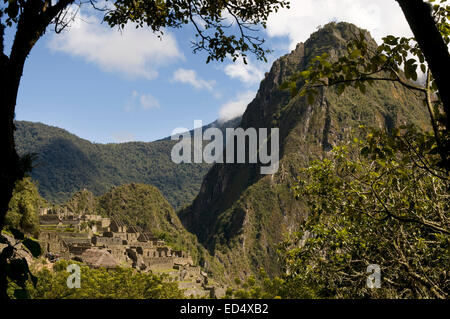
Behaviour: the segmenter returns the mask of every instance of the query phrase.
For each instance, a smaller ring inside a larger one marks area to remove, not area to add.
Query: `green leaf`
[[[17,17],[19,10],[19,6],[17,0],[13,0],[15,1],[9,1],[9,5],[6,9],[5,11],[6,11],[9,17],[9,18],[14,19]]]
[[[42,252],[40,244],[36,241],[29,238],[27,238],[21,243],[26,247],[27,247],[34,257],[36,258],[40,256]]]
[[[24,234],[20,231],[19,230],[14,228],[10,228],[9,230],[12,234],[15,239],[18,240],[23,240],[24,238]]]
[[[414,59],[410,59],[406,61],[405,66],[405,75],[407,79],[417,80],[417,74],[416,69],[417,71],[417,65],[415,60]]]
[[[30,272],[30,278],[34,287],[35,288],[36,288],[38,280],[38,278],[32,274]]]
[[[14,297],[17,299],[29,299],[29,296],[26,290],[24,289],[15,289],[14,292]]]
[[[12,246],[8,246],[6,247],[1,251],[0,256],[1,258],[8,259],[13,255],[14,251],[14,247]]]
[[[361,51],[358,49],[357,49],[353,51],[349,56],[350,59],[354,59],[360,56],[361,56]]]
[[[423,64],[420,65],[422,73],[426,73],[426,66]]]
[[[28,264],[25,258],[21,258],[23,259],[15,259],[11,260],[9,266],[7,270],[7,274],[10,279],[14,281],[20,286],[24,286],[28,278],[29,270]]]
[[[345,88],[345,85],[343,84],[339,84],[337,87],[337,94],[340,95],[344,92]]]

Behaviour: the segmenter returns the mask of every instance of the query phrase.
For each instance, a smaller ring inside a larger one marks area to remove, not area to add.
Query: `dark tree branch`
[[[400,6],[419,46],[423,53],[435,80],[444,108],[446,116],[446,129],[450,130],[450,92],[447,80],[450,73],[450,57],[447,46],[444,41],[437,27],[431,12],[430,6],[421,0],[396,0]]]

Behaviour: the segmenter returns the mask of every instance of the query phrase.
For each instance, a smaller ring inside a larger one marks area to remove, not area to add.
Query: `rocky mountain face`
[[[280,129],[280,168],[274,175],[261,175],[258,164],[215,164],[204,178],[200,192],[191,205],[178,213],[183,225],[198,237],[199,241],[226,267],[229,278],[240,277],[256,273],[261,266],[270,274],[274,275],[280,272],[276,251],[278,243],[289,233],[296,230],[298,223],[307,217],[308,209],[301,200],[295,200],[290,189],[301,167],[306,167],[311,160],[324,157],[333,146],[352,137],[352,132],[360,125],[388,128],[406,123],[413,123],[424,129],[428,128],[426,110],[419,97],[400,86],[389,82],[379,82],[368,88],[365,94],[353,89],[348,89],[339,97],[334,88],[323,88],[315,102],[310,106],[304,97],[290,97],[289,92],[280,90],[279,86],[294,73],[306,69],[314,57],[324,52],[336,57],[345,51],[347,41],[363,31],[373,47],[377,45],[367,32],[347,23],[331,23],[316,32],[304,43],[299,43],[293,51],[275,61],[270,71],[260,85],[259,91],[244,113],[240,128],[269,128],[276,127]]]

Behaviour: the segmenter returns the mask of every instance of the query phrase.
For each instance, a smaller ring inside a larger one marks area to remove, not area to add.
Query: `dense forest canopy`
[[[144,183],[158,187],[173,206],[178,208],[189,203],[198,191],[203,177],[209,168],[210,164],[185,164],[177,165],[170,160],[171,149],[176,142],[168,139],[152,142],[134,142],[115,144],[95,144],[71,134],[64,130],[38,123],[16,121],[17,130],[15,134],[17,149],[20,156],[29,153],[35,153],[34,168],[30,174],[39,184],[39,192],[47,200],[56,204],[62,203],[70,198],[75,192],[85,188],[97,195],[103,194],[111,187],[133,182]]]

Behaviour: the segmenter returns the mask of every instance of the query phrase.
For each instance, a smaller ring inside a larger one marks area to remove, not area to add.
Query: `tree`
[[[355,34],[354,39],[347,44],[347,53],[333,59],[326,53],[316,57],[308,69],[294,75],[290,81],[284,83],[283,88],[289,88],[293,95],[299,94],[307,96],[309,102],[313,101],[318,92],[318,87],[335,87],[338,94],[343,93],[346,87],[352,86],[365,93],[366,85],[371,85],[377,81],[389,81],[398,83],[411,90],[422,94],[424,101],[429,113],[438,150],[441,157],[441,166],[449,167],[450,163],[449,123],[450,119],[449,110],[450,104],[445,78],[450,70],[450,57],[447,46],[450,42],[450,6],[445,5],[446,0],[442,0],[433,6],[420,0],[406,1],[397,0],[400,4],[415,36],[414,38],[397,37],[390,35],[383,38],[383,42],[378,48],[373,41],[369,41],[366,33]],[[425,86],[414,83],[418,78],[418,68],[427,75]],[[301,90],[297,89],[299,83]]]
[[[297,282],[315,291],[318,297],[341,298],[373,297],[380,298],[448,298],[450,291],[448,270],[450,242],[449,188],[450,180],[444,171],[435,166],[438,156],[431,151],[434,143],[432,134],[417,132],[412,126],[394,130],[391,134],[375,130],[366,130],[361,137],[333,149],[331,158],[314,162],[302,172],[299,183],[294,189],[297,198],[306,199],[311,211],[306,221],[302,224],[298,233],[283,244],[283,264],[287,273],[285,280],[289,282]],[[367,268],[372,263],[380,266],[382,278],[381,289],[372,289],[366,286]]]
[[[412,127],[394,128],[388,132],[373,130],[347,144],[334,148],[329,158],[314,162],[302,173],[294,190],[297,198],[306,200],[311,210],[309,215],[296,234],[282,245],[282,262],[286,272],[282,279],[286,285],[322,298],[350,298],[361,297],[396,298],[448,298],[450,288],[448,282],[449,244],[450,236],[448,207],[449,171],[449,103],[445,80],[449,70],[450,7],[443,0],[433,6],[420,0],[398,1],[414,34],[414,38],[385,37],[381,46],[373,46],[364,32],[347,44],[347,53],[331,59],[327,54],[317,56],[309,68],[297,74],[282,86],[291,89],[292,94],[305,95],[312,103],[320,87],[334,87],[339,95],[350,85],[365,93],[366,86],[378,81],[396,82],[411,90],[421,93],[429,113],[433,134],[418,132]],[[366,284],[369,264],[381,266],[383,279],[382,289],[370,289]],[[424,87],[413,82],[418,79],[418,67],[427,75]],[[294,290],[288,290],[288,297],[299,295]]]
[[[214,60],[222,60],[229,54],[234,60],[240,56],[245,57],[247,52],[253,53],[260,59],[265,59],[264,40],[255,35],[253,27],[260,25],[264,26],[269,14],[289,4],[284,0],[205,0],[116,0],[114,9],[105,9],[105,20],[110,26],[123,28],[127,22],[134,22],[141,27],[147,26],[162,35],[162,28],[178,28],[189,23],[193,24],[197,31],[197,41],[193,44],[194,52],[205,49],[208,53],[207,62]],[[70,5],[87,3],[95,6],[96,0],[68,0],[4,0],[0,10],[0,94],[1,98],[0,115],[0,147],[2,151],[4,163],[0,168],[0,229],[4,228],[4,220],[12,194],[15,182],[23,177],[25,172],[31,169],[30,157],[19,158],[15,149],[14,136],[14,117],[17,95],[25,61],[33,47],[50,25],[55,25],[55,32],[60,32],[67,26],[66,13]],[[447,46],[442,44],[443,39],[436,32],[436,26],[428,8],[422,0],[396,0],[400,5],[414,33],[433,74],[446,114],[449,106],[449,93],[444,91],[449,69],[449,59]],[[4,51],[4,37],[5,29],[15,27],[15,37],[9,56]],[[0,289],[4,296],[5,283],[0,275]],[[233,22],[237,27],[237,32],[227,26]],[[203,27],[200,27],[197,21],[202,21]],[[224,18],[225,11],[230,18]]]
[[[436,87],[445,110],[446,117],[445,121],[447,130],[450,129],[450,91],[447,89],[448,77],[450,73],[450,57],[448,49],[450,30],[448,26],[448,20],[450,13],[448,5],[444,10],[440,10],[438,6],[434,7],[435,16],[432,13],[432,9],[428,4],[421,0],[396,0],[399,4],[414,35],[415,39],[427,62],[436,83]],[[440,0],[440,3],[445,3],[447,0]],[[437,0],[429,0],[431,4]]]
[[[55,263],[51,271],[45,267],[36,273],[38,283],[34,286],[28,282],[28,290],[31,298],[36,299],[147,299],[179,299],[184,297],[183,291],[179,289],[177,282],[168,282],[167,275],[158,275],[150,273],[143,273],[131,268],[117,268],[113,270],[108,270],[104,268],[94,269],[80,263],[73,261],[67,261],[63,260]],[[81,278],[81,288],[77,289],[71,289],[66,286],[67,278],[69,274],[66,269],[69,264],[77,264],[80,266]],[[10,294],[15,287],[12,284],[9,288]]]
[[[140,27],[147,26],[161,36],[164,28],[179,28],[188,23],[193,24],[197,31],[197,41],[193,43],[194,51],[205,50],[208,54],[207,62],[214,60],[222,60],[229,55],[234,59],[241,56],[245,59],[246,53],[253,53],[260,59],[265,59],[264,40],[257,36],[255,27],[260,25],[264,26],[269,14],[288,4],[286,0],[249,0],[244,3],[239,0],[222,1],[182,0],[167,1],[161,0],[116,0],[112,8],[98,8],[96,0],[3,0],[0,9],[0,94],[1,98],[0,113],[0,147],[3,157],[3,164],[0,168],[0,231],[4,225],[4,220],[16,181],[22,179],[25,173],[31,169],[31,156],[19,157],[15,149],[14,134],[14,118],[17,95],[26,59],[36,43],[52,24],[56,33],[61,32],[68,24],[67,15],[70,6],[88,4],[105,13],[104,20],[112,27],[124,28],[128,22],[135,22]],[[16,31],[10,54],[5,53],[4,40],[5,30],[9,28]],[[0,274],[0,297],[6,298],[6,281],[4,274]],[[229,28],[231,23],[237,28]]]
[[[251,278],[238,289],[228,288],[226,296],[239,298],[449,298],[450,286],[448,266],[450,262],[450,204],[448,192],[450,181],[444,170],[435,166],[440,157],[431,151],[435,141],[432,134],[419,132],[410,126],[394,130],[390,134],[378,130],[362,128],[359,137],[334,148],[329,158],[315,161],[301,171],[298,183],[293,188],[296,199],[306,200],[310,210],[309,215],[299,226],[299,230],[288,237],[279,245],[280,261],[285,274],[270,280],[263,272],[261,282],[257,283]],[[367,285],[370,269],[380,268],[380,286],[375,289]]]
[[[6,215],[5,224],[7,227],[14,228],[24,233],[37,237],[39,224],[38,217],[40,208],[45,205],[45,200],[42,199],[38,192],[37,186],[33,182],[29,176],[16,182],[12,197],[9,204],[9,209]]]

